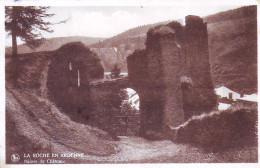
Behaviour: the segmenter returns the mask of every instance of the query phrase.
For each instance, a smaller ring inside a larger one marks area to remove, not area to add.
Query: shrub
[[[221,151],[225,150],[229,148],[240,147],[250,145],[257,145],[257,105],[250,106],[240,105],[236,105],[224,111],[218,111],[212,112],[208,114],[203,114],[199,116],[195,116],[182,125],[178,127],[173,129],[175,134],[174,135],[174,141],[181,143],[187,143],[212,151]]]
[[[120,74],[121,70],[117,64],[115,64],[113,68],[111,70],[111,74],[112,78],[119,78],[120,76]]]

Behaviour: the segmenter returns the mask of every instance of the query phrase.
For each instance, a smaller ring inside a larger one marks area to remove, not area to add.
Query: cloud
[[[91,11],[90,8],[87,8],[79,10],[70,10],[61,12],[56,15],[69,17],[71,19],[64,25],[55,25],[55,33],[47,35],[48,37],[55,36],[79,36],[102,37],[111,37],[123,32],[131,28],[147,24],[171,20],[177,20],[181,19],[184,21],[185,16],[191,14],[195,15],[204,16],[215,13],[219,11],[227,10],[231,8],[236,8],[231,6],[218,6],[220,7],[204,6],[195,7],[191,6],[173,6],[169,7],[145,7],[141,8],[135,7],[123,8],[115,10],[109,12],[105,12],[108,7],[101,7],[95,11]]]
[[[49,12],[57,14],[50,20],[53,22],[57,22],[63,20],[69,19],[66,24],[53,25],[54,33],[49,33],[41,32],[45,38],[72,36],[104,37],[108,38],[114,36],[127,30],[135,27],[153,23],[171,20],[177,20],[181,19],[184,21],[185,16],[191,14],[195,15],[204,16],[216,13],[220,11],[224,11],[230,9],[238,7],[236,6],[192,6],[165,6],[161,7],[153,6],[144,6],[141,8],[137,6],[133,7],[66,7],[51,7]],[[6,45],[11,45],[11,38],[9,37],[6,41]],[[22,42],[18,40],[19,44]]]
[[[123,11],[119,10],[114,12],[110,15],[106,15],[101,12],[97,12],[79,11],[71,12],[68,14],[70,18],[70,20],[64,25],[57,25],[54,27],[55,31],[55,36],[80,36],[103,37],[110,37],[130,28],[131,27],[135,27],[139,25],[142,21],[140,20],[138,15],[134,13],[130,13],[126,11]]]

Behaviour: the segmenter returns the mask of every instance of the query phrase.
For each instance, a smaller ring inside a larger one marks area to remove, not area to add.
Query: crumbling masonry
[[[103,127],[107,128],[111,123],[107,120],[108,112],[106,111],[101,115],[96,114],[92,103],[99,99],[95,97],[102,97],[116,89],[121,89],[127,87],[131,87],[138,93],[140,100],[141,125],[140,130],[140,134],[144,136],[151,132],[161,133],[169,128],[178,126],[191,117],[202,113],[211,111],[216,106],[216,96],[214,92],[210,71],[208,44],[207,25],[200,17],[194,16],[186,16],[186,25],[184,26],[177,22],[173,22],[166,25],[162,25],[152,28],[147,32],[146,49],[136,51],[127,58],[128,78],[123,83],[115,80],[113,84],[106,87],[105,83],[98,87],[94,87],[90,84],[93,79],[99,79],[103,77],[104,71],[99,58],[81,43],[70,43],[53,52],[53,56],[50,63],[47,84],[49,98],[63,111],[69,115],[72,120],[83,123],[102,123]]]
[[[200,114],[204,112],[208,112],[214,108],[216,104],[216,97],[213,86],[211,77],[209,59],[208,45],[207,24],[202,22],[204,20],[197,16],[186,16],[186,25],[184,26],[177,22],[172,22],[166,25],[161,25],[150,29],[147,33],[146,50],[140,50],[136,51],[127,58],[128,74],[132,87],[136,90],[140,98],[141,124],[141,134],[146,134],[148,130],[156,132],[166,130],[170,127],[176,127],[194,115]]]

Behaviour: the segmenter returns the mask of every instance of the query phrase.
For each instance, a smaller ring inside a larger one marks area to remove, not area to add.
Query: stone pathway
[[[199,149],[186,145],[176,144],[169,140],[151,141],[144,139],[140,137],[127,137],[121,136],[119,141],[117,142],[118,146],[118,153],[112,155],[107,157],[97,157],[88,155],[84,158],[90,161],[94,161],[106,163],[155,163],[153,162],[162,163],[170,163],[193,162],[193,159],[200,160],[200,162],[210,162],[214,159],[213,154],[203,154]]]

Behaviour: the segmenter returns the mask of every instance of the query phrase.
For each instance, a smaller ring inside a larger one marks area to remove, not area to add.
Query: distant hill
[[[249,18],[251,17],[256,18],[257,12],[256,6],[247,6],[236,9],[230,10],[224,12],[220,12],[216,14],[210,15],[205,17],[204,20],[206,22],[209,24],[210,23],[214,23],[223,21],[234,20],[244,18]]]
[[[162,22],[151,24],[140,26],[130,29],[113,37],[107,39],[100,43],[96,44],[92,44],[91,47],[97,48],[106,47],[114,47],[120,45],[119,43],[124,43],[129,42],[129,40],[138,38],[139,37],[146,37],[146,34],[149,29],[158,25],[162,24],[166,24],[172,21],[165,21],[163,22]],[[123,41],[126,40],[128,41]]]
[[[149,29],[155,26],[162,24],[166,24],[172,21],[164,21],[166,22],[161,22],[153,24],[145,25],[130,29],[116,36],[107,39],[99,43],[94,44],[90,45],[91,49],[99,56],[103,63],[104,67],[106,71],[110,71],[115,64],[118,64],[122,71],[127,72],[127,67],[126,58],[129,54],[133,53],[135,49],[144,49],[145,47],[146,34]]]
[[[214,85],[217,86],[223,85],[241,93],[252,93],[257,91],[257,31],[256,27],[257,23],[256,16],[257,10],[256,6],[247,6],[215,14],[203,18],[208,24],[209,48],[211,68]],[[137,27],[129,30],[111,38],[109,38],[100,43],[90,45],[91,49],[97,53],[102,61],[106,71],[110,71],[114,64],[119,64],[122,70],[127,72],[126,57],[136,49],[141,49],[145,48],[146,33],[150,28],[160,24],[168,24],[170,21],[159,23]]]
[[[38,48],[37,48],[34,50],[30,48],[25,45],[18,45],[18,53],[21,54],[34,52],[47,51],[52,51],[57,49],[61,47],[61,46],[70,42],[74,42],[79,41],[85,44],[85,45],[89,45],[91,44],[100,42],[104,40],[106,38],[96,38],[88,37],[76,36],[72,36],[70,37],[62,37],[52,38],[46,39],[46,41],[43,45]],[[12,51],[12,48],[10,47],[6,47],[6,55],[10,55]]]
[[[223,12],[209,16],[204,19],[208,24],[209,48],[211,68],[213,79],[215,86],[223,85],[241,93],[252,93],[257,92],[257,21],[256,17],[257,13],[257,9],[256,6],[249,6]]]

